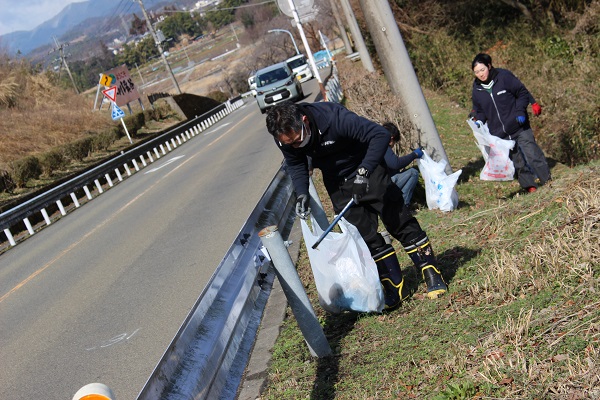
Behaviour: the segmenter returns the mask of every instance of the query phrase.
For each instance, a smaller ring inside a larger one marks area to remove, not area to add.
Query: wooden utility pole
[[[138,2],[141,8],[149,30],[151,33],[157,47],[160,53],[160,55],[165,65],[167,71],[170,75],[171,79],[178,94],[182,93],[177,81],[172,71],[167,59],[165,55],[160,41],[156,33],[144,6],[142,0],[133,0]]]
[[[448,162],[446,172],[451,173],[451,167],[421,88],[388,1],[384,0],[359,0],[369,30],[373,40],[387,80],[393,93],[398,95],[410,119],[419,131],[421,144],[436,162],[444,158]]]
[[[52,50],[47,54],[50,54],[58,51],[59,55],[55,61],[60,61],[59,68],[59,78],[60,76],[60,71],[63,65],[65,68],[71,81],[76,93],[78,94],[80,93],[76,85],[70,70],[66,59],[68,55],[65,56],[64,47],[69,45],[68,43],[60,44],[56,38],[57,37],[53,37],[55,44],[56,48]]]

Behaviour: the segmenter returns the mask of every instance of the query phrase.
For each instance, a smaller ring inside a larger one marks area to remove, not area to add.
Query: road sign
[[[115,82],[116,81],[116,77],[112,74],[106,75],[108,74],[101,74],[100,77],[99,84],[104,85],[102,86],[108,87],[112,86]]]
[[[305,14],[309,14],[312,9],[314,4],[314,0],[294,0],[294,4],[297,12],[301,19]],[[291,18],[294,18],[291,6],[289,0],[277,0],[277,3],[282,13]]]
[[[103,95],[104,95],[110,100],[114,103],[116,100],[117,89],[116,87],[112,87],[108,89],[102,91]]]
[[[113,120],[117,120],[122,118],[126,115],[125,114],[121,108],[120,109],[114,101],[112,104],[112,118]]]

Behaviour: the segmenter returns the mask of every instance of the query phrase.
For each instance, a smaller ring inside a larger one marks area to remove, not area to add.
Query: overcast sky
[[[39,25],[55,16],[68,4],[82,1],[84,0],[0,0],[0,35],[21,30],[31,30]]]

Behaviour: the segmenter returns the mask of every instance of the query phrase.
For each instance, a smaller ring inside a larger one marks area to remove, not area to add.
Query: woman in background
[[[502,139],[507,139],[516,141],[515,147],[511,150],[510,157],[514,164],[519,183],[523,189],[529,192],[536,192],[538,183],[542,185],[551,179],[550,169],[543,152],[535,141],[534,135],[529,123],[527,109],[531,96],[523,83],[508,70],[493,67],[491,56],[480,52],[472,62],[472,68],[476,77],[473,83],[472,93],[473,109],[473,118],[478,124],[487,122],[490,133]]]

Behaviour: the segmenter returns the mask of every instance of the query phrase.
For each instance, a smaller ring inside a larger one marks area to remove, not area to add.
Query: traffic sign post
[[[116,87],[112,87],[102,91],[103,95],[108,98],[111,102],[112,106],[111,113],[112,119],[115,120],[120,119],[129,140],[132,145],[133,143],[132,139],[124,122],[123,118],[125,114],[121,108],[116,104]]]

